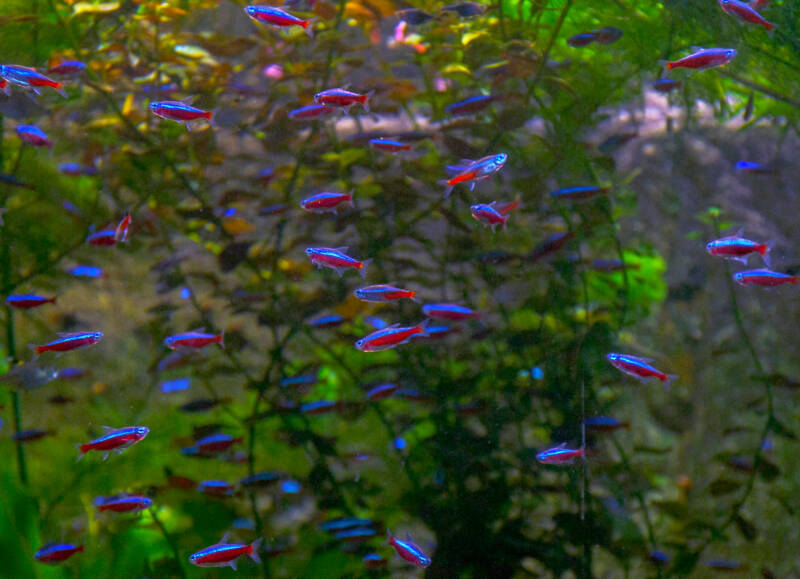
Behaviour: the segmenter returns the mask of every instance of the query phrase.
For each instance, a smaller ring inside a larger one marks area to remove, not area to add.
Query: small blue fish
[[[419,567],[424,568],[428,567],[431,563],[431,559],[424,553],[420,547],[411,541],[410,536],[405,540],[389,535],[388,543],[394,548],[398,555],[406,561],[411,563]]]
[[[281,479],[281,475],[274,472],[261,472],[249,475],[241,479],[239,483],[242,487],[265,487],[277,482]]]
[[[736,164],[736,169],[739,171],[751,173],[756,174],[766,174],[775,173],[774,169],[766,165],[755,162],[745,161],[738,161]]]
[[[82,277],[99,278],[103,277],[103,270],[98,267],[82,265],[78,265],[80,266],[75,266],[67,270],[67,273],[77,277]]]
[[[479,181],[485,180],[502,169],[508,159],[508,155],[503,153],[487,156],[475,161],[464,159],[465,166],[458,167],[459,171],[456,175],[449,179],[438,182],[446,186],[445,199],[449,196],[455,186],[461,183],[470,183],[470,191],[474,190],[475,184]]]
[[[216,567],[229,566],[235,570],[237,569],[236,562],[239,556],[246,554],[255,562],[260,564],[261,560],[258,553],[262,541],[261,537],[257,538],[252,544],[244,544],[228,543],[229,534],[227,532],[218,543],[205,548],[197,552],[190,556],[189,561],[196,566],[205,567]]]
[[[165,393],[169,393],[181,391],[189,389],[191,385],[191,378],[176,378],[178,379],[169,380],[161,383],[160,388],[161,392]]]
[[[317,328],[331,328],[336,327],[342,324],[345,320],[342,316],[334,314],[321,316],[314,318],[308,322],[310,326]]]
[[[550,193],[550,194],[553,199],[564,200],[583,200],[592,198],[603,194],[607,194],[611,189],[607,187],[591,186],[578,186],[575,187],[559,189]]]
[[[536,459],[543,464],[558,465],[571,464],[578,458],[584,458],[586,454],[584,448],[574,449],[569,449],[565,442],[553,448],[549,449],[537,454]]]
[[[476,113],[488,107],[495,98],[493,95],[475,95],[449,105],[445,107],[445,111],[449,114],[455,116],[462,116]]]
[[[67,544],[49,543],[41,548],[35,553],[34,558],[39,562],[53,564],[61,562],[66,560],[76,553],[85,551],[83,545],[78,546],[71,544]]]

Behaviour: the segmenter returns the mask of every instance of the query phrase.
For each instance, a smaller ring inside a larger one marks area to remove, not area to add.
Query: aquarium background
[[[30,311],[4,306],[0,448],[0,577],[146,577],[708,577],[730,570],[748,577],[793,577],[800,573],[797,463],[798,287],[739,287],[731,275],[766,265],[758,254],[745,265],[708,255],[705,243],[735,233],[771,244],[768,267],[792,275],[800,269],[797,199],[800,102],[800,4],[774,0],[761,10],[775,30],[739,23],[712,0],[655,2],[506,1],[475,5],[401,4],[386,0],[297,1],[285,9],[312,21],[313,38],[296,26],[286,31],[252,21],[238,2],[203,0],[93,2],[54,0],[6,0],[0,4],[1,61],[46,70],[66,60],[81,60],[87,69],[64,80],[66,99],[44,86],[39,97],[17,85],[1,96],[0,191],[0,280],[3,297],[35,292],[58,300]],[[360,352],[353,344],[383,324],[419,324],[425,303],[455,303],[480,312],[478,320],[439,323],[452,331],[377,353]],[[734,61],[714,70],[669,73],[681,85],[667,95],[652,89],[666,61],[686,56],[696,47],[735,47]],[[194,567],[188,558],[229,532],[241,544],[262,538],[260,565],[242,556],[237,569]],[[343,87],[370,95],[368,106],[304,122],[288,115],[326,88]],[[78,445],[99,437],[104,426],[149,426],[148,438],[106,460],[93,451],[76,463]],[[446,165],[506,152],[506,167],[471,189],[460,184],[445,198]],[[584,418],[615,417],[624,427],[610,432],[587,429],[587,458],[565,465],[541,465],[536,454],[562,443],[580,449]],[[676,378],[668,387],[623,375],[604,358],[611,351],[645,356]],[[366,277],[311,267],[305,247],[341,247],[368,263]],[[171,369],[164,338],[192,330],[224,334],[225,349],[212,343]],[[35,361],[28,347],[75,331],[103,331],[99,345],[58,356],[46,352]],[[215,116],[187,127],[151,115],[149,102],[186,99]],[[354,289],[382,282],[413,289],[421,303],[371,304],[356,299]],[[154,505],[140,514],[98,513],[95,498],[119,493],[146,494]],[[305,212],[299,201],[321,191],[353,192],[354,207],[323,214]],[[208,459],[181,450],[215,430],[242,439],[230,451]],[[470,217],[471,204],[511,201],[522,202],[495,231]],[[423,570],[401,559],[387,543],[387,533],[412,539],[433,561]],[[86,549],[57,566],[37,562],[34,553],[49,542],[73,543]],[[90,233],[114,227],[130,214],[130,241],[105,248],[85,243]],[[623,32],[615,42],[573,46],[569,38],[608,26]],[[607,192],[583,201],[561,200],[550,193],[574,185],[607,188]],[[474,95],[492,95],[487,108],[457,116],[446,107]],[[18,138],[19,124],[44,129],[53,147],[33,147]],[[368,145],[373,137],[398,138],[412,149],[389,154]],[[398,29],[397,10],[421,9],[434,18]],[[234,484],[229,496],[211,497],[196,488],[207,479]],[[359,519],[357,537],[331,532],[331,521]],[[370,387],[396,383],[398,392],[380,401],[367,398]],[[40,441],[16,442],[13,434],[32,428],[48,431]],[[86,370],[78,379],[41,377],[66,367]],[[75,266],[101,267],[102,277],[76,276]],[[330,400],[331,412],[315,414],[304,404]],[[764,164],[762,172],[737,170],[739,160]],[[87,174],[65,174],[62,163],[80,163]],[[242,478],[267,472],[260,486],[242,485]],[[370,570],[363,558],[374,552],[386,562]],[[323,315],[341,316],[341,324],[316,324]]]

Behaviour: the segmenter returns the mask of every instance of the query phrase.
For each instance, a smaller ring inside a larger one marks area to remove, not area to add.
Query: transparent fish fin
[[[220,545],[228,544],[230,535],[230,531],[226,531],[223,536],[219,542]]]

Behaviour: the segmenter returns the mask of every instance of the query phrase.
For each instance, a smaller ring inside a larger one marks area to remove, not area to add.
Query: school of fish
[[[364,353],[378,352],[447,335],[472,320],[485,319],[491,314],[459,303],[421,303],[417,324],[374,320],[374,331],[357,340],[353,346]],[[798,283],[798,277],[769,269],[769,243],[748,239],[740,232],[708,242],[706,250],[712,256],[745,264],[756,253],[768,266],[735,272],[733,278],[739,285],[769,287]],[[314,103],[288,112],[290,118],[298,120],[337,119],[346,114],[370,113],[371,100],[381,97],[373,90],[357,92],[346,85],[319,91],[310,98]],[[477,160],[464,159],[441,170],[450,175],[439,182],[436,194],[446,199],[460,185],[470,192],[505,169],[510,155],[495,151]],[[104,427],[102,435],[79,444],[78,460],[94,451],[103,461],[134,446],[147,446],[148,426]],[[236,566],[243,555],[260,564],[262,536],[248,544],[232,543],[227,532],[217,544],[199,548],[187,560],[198,567]],[[13,64],[0,65],[1,88],[8,96],[21,92],[39,95],[49,89],[66,98],[65,84],[35,69]],[[332,270],[340,277],[353,270],[366,281],[371,258],[363,255],[354,256],[347,247],[310,246],[304,251],[313,266]],[[561,466],[587,459],[585,428],[604,431],[628,428],[628,424],[609,417],[583,418],[584,439],[573,449],[564,441],[535,455],[541,464]],[[197,329],[164,337],[163,346],[177,356],[164,364],[179,365],[195,351],[213,345],[225,348],[224,331],[212,332]],[[351,290],[354,296],[365,303],[394,304],[402,301],[421,302],[416,291],[396,280],[375,279]],[[202,110],[185,101],[167,100],[149,103],[149,111],[160,119],[181,123],[189,130],[197,123],[209,123],[212,131],[217,111]],[[652,359],[628,353],[607,353],[607,361],[619,371],[642,382],[653,380],[667,386],[677,377],[653,365]],[[300,28],[313,39],[315,21],[294,15],[288,7],[249,5],[243,10],[255,23],[281,29]],[[34,358],[59,355],[93,346],[101,341],[104,333],[93,329],[58,335],[44,343],[31,346]],[[305,197],[297,204],[314,219],[354,209],[358,202],[353,192],[324,191]],[[726,65],[738,55],[735,48],[694,48],[690,54],[664,64],[665,71],[684,69],[699,71]],[[472,204],[467,210],[475,220],[492,229],[513,227],[513,212],[523,208],[519,193],[511,200]],[[242,443],[242,438],[222,433],[210,433],[197,437],[193,446],[181,449],[183,455],[208,458],[233,457],[232,447]],[[154,500],[144,495],[123,493],[95,498],[97,513],[140,513],[154,507]],[[375,523],[369,520],[333,519],[322,527],[344,541],[359,542],[377,535]],[[100,248],[128,242],[137,217],[128,213],[114,226],[89,233],[85,244]],[[771,31],[774,26],[759,13],[766,2],[718,1],[722,12],[745,23]],[[215,480],[201,482],[196,489],[212,497],[232,496],[237,487],[268,485],[279,479],[267,472],[243,479],[238,485]],[[388,542],[401,560],[423,569],[433,562],[425,547],[389,534]],[[552,191],[551,198],[558,202],[581,202],[614,193],[609,186],[593,184],[573,186]],[[48,543],[34,555],[40,563],[59,564],[86,550],[83,544]],[[607,26],[568,38],[568,45],[575,48],[617,42],[623,31]],[[57,296],[19,293],[5,297],[8,307],[27,311],[46,306],[57,307]],[[445,112],[454,117],[475,114],[491,104],[495,96],[479,94],[448,105]],[[396,395],[421,400],[426,394],[388,382],[369,389],[365,398],[372,402]],[[52,148],[53,142],[39,127],[19,124],[16,128],[17,137],[32,147]],[[432,17],[419,9],[399,10],[400,21],[394,40],[405,42],[406,27],[422,25]],[[382,137],[370,139],[366,145],[385,154],[401,154],[413,150],[412,142]],[[78,78],[87,65],[78,61],[64,61],[48,69],[48,74],[62,78]],[[311,416],[341,409],[341,402],[322,400],[302,405],[298,411]],[[568,234],[558,234],[536,249],[543,255],[559,249],[571,238]],[[66,175],[95,175],[94,166],[67,162],[60,169]],[[467,3],[448,8],[463,17],[481,16],[485,6]],[[344,321],[341,316],[327,315],[309,322],[315,328],[334,327]],[[653,82],[653,89],[666,93],[680,86],[680,82],[664,77]],[[20,378],[27,387],[52,378],[59,372],[47,370],[40,374]],[[19,444],[47,436],[51,431],[31,430],[14,435]],[[69,271],[76,276],[103,277],[102,269],[78,265]],[[364,557],[364,566],[370,569],[384,568],[386,560],[375,552]],[[215,406],[220,400],[195,400],[183,409],[195,412]],[[315,381],[301,376],[286,379],[281,388],[301,388]],[[595,265],[613,272],[626,267],[624,263],[601,263]],[[261,209],[264,215],[286,212],[284,205]],[[188,384],[174,380],[166,389],[184,389]],[[742,161],[739,170],[756,171],[760,168]],[[268,184],[272,176],[271,168],[258,177]],[[290,490],[292,481],[284,481]]]

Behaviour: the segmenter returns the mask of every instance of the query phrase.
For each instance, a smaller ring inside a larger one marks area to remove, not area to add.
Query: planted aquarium
[[[800,573],[797,503],[800,364],[796,355],[800,260],[797,220],[800,136],[800,7],[789,0],[632,1],[518,0],[412,3],[389,0],[297,0],[250,5],[235,0],[6,0],[0,3],[0,446],[0,576],[14,579],[255,577],[260,578],[551,578],[792,577]]]

